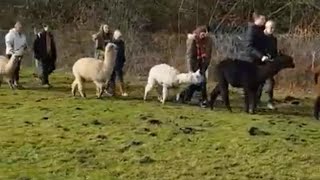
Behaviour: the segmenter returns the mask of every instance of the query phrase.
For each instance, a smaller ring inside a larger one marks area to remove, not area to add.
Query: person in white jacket
[[[22,49],[25,51],[27,48],[26,36],[22,33],[22,26],[21,22],[16,22],[14,28],[10,29],[8,33],[7,33],[5,37],[6,51],[6,56],[10,59],[12,55],[18,51],[21,52],[21,48]],[[14,85],[17,87],[21,87],[19,84],[19,74],[20,70],[21,60],[23,56],[23,53],[16,57],[19,58],[19,62],[16,70],[15,70],[13,79],[14,81]]]

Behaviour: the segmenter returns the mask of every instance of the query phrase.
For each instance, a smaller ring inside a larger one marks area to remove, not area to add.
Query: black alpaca
[[[231,109],[229,99],[229,92],[228,88],[229,84],[234,87],[239,88],[243,88],[245,96],[245,111],[248,113],[255,113],[256,106],[257,100],[257,95],[258,87],[267,79],[275,75],[283,69],[288,68],[294,68],[295,66],[292,57],[284,54],[279,54],[274,60],[263,65],[256,65],[252,63],[235,59],[228,58],[220,62],[216,67],[215,75],[218,83],[211,93],[211,98],[209,103],[212,110],[216,99],[220,93],[227,109],[231,112]]]

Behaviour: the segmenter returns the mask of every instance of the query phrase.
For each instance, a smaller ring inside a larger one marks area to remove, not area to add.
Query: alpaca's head
[[[203,76],[202,74],[201,76],[200,70],[195,71],[197,72],[190,73],[190,83],[193,84],[198,84],[202,83],[204,79]]]
[[[116,57],[116,56],[118,49],[117,45],[113,43],[108,43],[105,48],[105,60],[108,59],[115,59]]]
[[[295,68],[295,65],[293,57],[290,56],[282,53],[280,52],[278,56],[274,59],[274,64],[275,62],[277,66],[282,69],[289,68]]]

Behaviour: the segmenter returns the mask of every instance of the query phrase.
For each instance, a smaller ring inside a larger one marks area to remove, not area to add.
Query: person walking
[[[48,88],[52,86],[50,84],[49,81],[49,75],[55,70],[56,66],[57,53],[56,48],[54,37],[52,33],[51,34],[50,29],[48,25],[44,24],[43,27],[42,31],[37,34],[35,39],[33,45],[34,56],[37,61],[38,67],[38,76],[40,79],[43,86]]]

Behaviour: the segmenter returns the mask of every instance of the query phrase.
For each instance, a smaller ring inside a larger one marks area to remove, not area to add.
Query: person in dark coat
[[[200,26],[195,29],[192,33],[188,35],[186,43],[186,54],[187,68],[188,72],[195,72],[199,69],[204,78],[204,82],[199,85],[194,85],[196,84],[191,85],[181,93],[177,100],[179,101],[186,102],[190,101],[195,91],[201,91],[202,95],[200,101],[200,107],[206,107],[207,103],[207,99],[206,76],[205,74],[210,63],[213,43],[211,38],[209,34],[210,27],[205,25],[204,26]]]
[[[271,20],[268,20],[265,25],[265,29],[264,32],[266,40],[265,52],[266,52],[271,59],[274,59],[278,54],[278,48],[277,39],[274,35],[275,27],[275,22]],[[273,91],[275,83],[275,81],[273,77],[271,78],[266,80],[265,84],[260,87],[258,92],[258,96],[259,100],[261,99],[262,91],[263,91],[263,87],[265,87],[265,92],[267,93],[268,97],[267,103],[268,101],[267,107],[270,109],[274,109],[273,96]]]
[[[117,45],[117,49],[118,49],[117,53],[116,60],[113,72],[110,79],[108,83],[108,88],[107,88],[109,92],[106,92],[111,96],[113,96],[115,93],[115,87],[116,79],[118,79],[120,87],[120,90],[121,96],[128,96],[128,95],[125,91],[123,76],[123,68],[125,64],[126,60],[125,53],[125,43],[122,38],[122,32],[121,34],[120,30],[115,30],[113,34],[113,40],[112,42]]]
[[[252,24],[251,21],[248,25],[248,28],[245,35],[244,41],[243,41],[245,49],[245,52],[242,58],[239,59],[243,60],[259,64],[260,62],[265,61],[269,59],[265,51],[266,40],[264,32],[264,27],[266,19],[264,15],[259,14],[255,12],[253,15],[254,22]]]
[[[39,33],[36,36],[33,46],[34,54],[35,58],[38,62],[38,67],[39,73],[38,77],[40,78],[41,82],[42,85],[46,87],[50,87],[49,80],[49,75],[55,70],[56,66],[56,64],[55,66],[57,56],[56,47],[53,35],[49,30],[49,26],[47,25],[43,25],[43,30]]]

